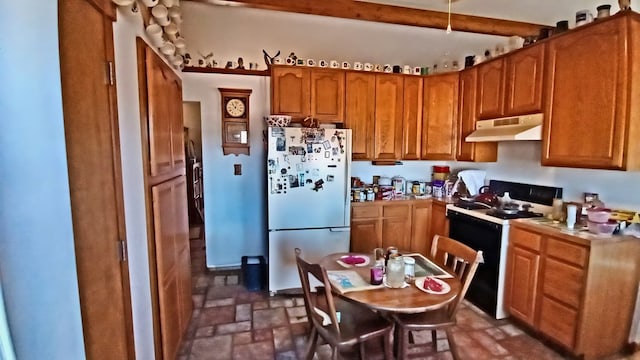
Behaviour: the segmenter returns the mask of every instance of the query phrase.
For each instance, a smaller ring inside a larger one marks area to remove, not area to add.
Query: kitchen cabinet
[[[477,67],[471,67],[460,72],[459,89],[459,98],[458,102],[459,110],[459,125],[456,158],[459,161],[492,162],[497,161],[497,142],[469,142],[465,141],[466,137],[471,134],[475,130],[477,118],[476,113],[477,72]]]
[[[530,46],[481,64],[477,66],[478,75],[477,96],[477,114],[479,119],[488,119],[542,112],[544,70],[545,64],[544,60],[546,44],[542,43]]]
[[[374,142],[372,134],[374,133],[375,107],[375,74],[364,72],[347,72],[346,76],[345,95],[345,127],[352,130],[352,156],[353,160],[369,160],[373,159],[374,147]]]
[[[399,200],[395,201],[381,201],[352,203],[351,212],[351,251],[357,252],[370,253],[374,248],[394,246],[400,249],[424,253],[428,253],[427,248],[431,243],[429,236],[431,200]]]
[[[502,117],[504,113],[505,87],[504,75],[505,61],[503,56],[480,64],[477,67],[478,74],[477,103],[477,113],[479,119],[486,119]]]
[[[421,159],[426,160],[455,160],[458,135],[458,108],[459,76],[458,72],[434,75],[424,78],[423,123],[421,154]]]
[[[376,74],[375,80],[376,82],[375,88],[376,94],[375,98],[374,129],[374,160],[397,160],[401,158],[402,154],[402,142],[403,136],[402,132],[404,84],[403,75],[391,74]]]
[[[535,113],[543,111],[542,102],[543,98],[544,62],[546,43],[541,43],[524,48],[513,53],[505,57],[506,65],[506,75],[505,79],[506,85],[504,109],[503,116],[510,116]]]
[[[431,227],[431,201],[422,201],[420,202],[415,202],[411,207],[411,232],[410,249],[412,252],[416,252],[424,254],[430,254],[432,239],[430,231]]]
[[[449,232],[449,221],[446,215],[446,203],[441,201],[433,200],[431,209],[430,232],[428,237],[426,246],[429,250],[431,247],[432,240],[435,235],[441,235],[448,236]]]
[[[272,113],[292,116],[293,120],[299,121],[310,116],[321,122],[340,123],[344,122],[345,96],[345,72],[340,70],[287,66],[273,66],[271,75],[272,91]]]
[[[617,352],[625,348],[633,313],[640,271],[640,265],[636,254],[640,251],[640,244],[632,237],[617,236],[613,238],[604,238],[583,233],[575,235],[563,233],[551,227],[533,224],[526,221],[514,221],[510,229],[506,279],[505,308],[512,316],[522,321],[543,336],[562,346],[576,355],[589,359],[600,358]]]
[[[547,58],[545,116],[542,145],[542,165],[555,166],[625,170],[640,170],[640,142],[635,140],[640,136],[640,107],[634,95],[640,90],[640,80],[637,75],[640,71],[640,14],[629,12],[622,12],[611,17],[568,32],[549,41]]]
[[[423,85],[423,78],[415,76],[404,76],[403,104],[403,122],[402,159],[411,160],[419,160],[421,155],[422,129],[422,117]]]

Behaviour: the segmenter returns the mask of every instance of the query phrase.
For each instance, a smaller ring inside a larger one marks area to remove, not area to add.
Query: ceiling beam
[[[443,12],[350,0],[233,0],[229,1],[211,0],[191,0],[198,2],[210,4],[226,4],[252,8],[334,17],[429,28],[446,29],[448,17],[447,13]],[[503,36],[523,36],[537,35],[540,29],[548,26],[539,24],[451,13],[451,24],[454,31]]]

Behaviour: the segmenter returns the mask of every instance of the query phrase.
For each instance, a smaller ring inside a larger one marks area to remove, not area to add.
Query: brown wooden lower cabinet
[[[432,234],[432,220],[431,216],[432,200],[428,199],[415,200],[379,201],[372,202],[352,203],[351,228],[351,251],[357,252],[370,253],[374,248],[394,246],[400,249],[427,254],[430,249]]]
[[[446,216],[446,203],[441,201],[434,200],[432,203],[431,214],[430,227],[430,234],[428,237],[428,245],[430,249],[432,239],[436,235],[441,235],[448,236],[449,232],[449,222]]]
[[[600,238],[583,233],[578,236],[562,233],[552,228],[516,220],[511,226],[507,262],[505,301],[506,310],[515,318],[526,324],[541,335],[564,347],[574,354],[589,359],[599,358],[619,352],[626,346],[634,308],[640,271],[640,242],[629,236],[618,236],[611,238]]]

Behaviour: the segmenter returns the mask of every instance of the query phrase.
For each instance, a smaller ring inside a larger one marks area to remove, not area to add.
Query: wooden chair
[[[393,326],[393,322],[384,318],[372,310],[361,305],[334,297],[330,290],[331,286],[325,269],[318,264],[310,264],[301,258],[301,250],[297,247],[295,251],[298,271],[301,279],[306,311],[311,329],[307,351],[305,359],[311,360],[316,352],[316,348],[319,336],[332,347],[332,359],[337,359],[341,351],[354,350],[355,345],[359,345],[359,354],[361,359],[366,359],[365,352],[365,342],[372,339],[382,338],[385,359],[392,360],[393,356],[391,346]],[[310,278],[316,278],[323,286],[317,287],[315,293],[311,292]]]
[[[441,309],[417,314],[393,314],[392,316],[395,322],[398,347],[398,360],[406,357],[410,341],[411,331],[424,330],[432,330],[432,345],[436,350],[436,330],[445,329],[451,351],[454,359],[459,358],[455,345],[451,340],[450,328],[456,324],[456,314],[476,271],[477,267],[482,261],[482,251],[477,251],[457,241],[445,236],[435,235],[432,243],[431,256],[438,263],[457,276],[461,283],[460,291],[455,299],[447,306]]]

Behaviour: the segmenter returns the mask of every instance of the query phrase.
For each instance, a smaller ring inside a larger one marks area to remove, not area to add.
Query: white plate
[[[436,295],[444,294],[448,293],[451,289],[449,285],[445,282],[437,278],[433,277],[428,277],[430,278],[438,283],[442,286],[442,290],[440,291],[435,291],[427,289],[424,288],[424,283],[426,278],[417,278],[415,281],[415,286],[419,289],[425,292],[432,294],[438,294]]]
[[[370,258],[368,256],[364,255],[344,255],[338,260],[337,261],[341,266],[346,267],[350,267],[354,266],[359,267],[367,266],[370,262]],[[361,258],[365,260],[363,263],[357,264],[352,265],[345,262],[343,260],[350,257],[356,257]]]

